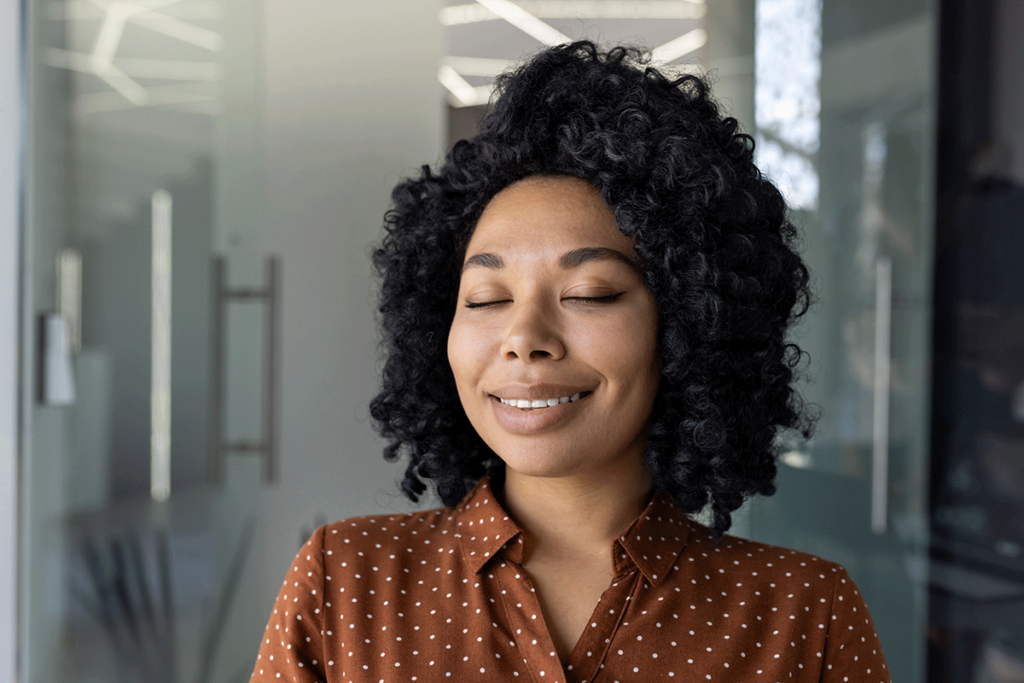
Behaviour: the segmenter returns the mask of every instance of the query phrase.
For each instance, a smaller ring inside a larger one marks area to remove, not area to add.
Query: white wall
[[[18,318],[20,287],[20,173],[23,130],[21,115],[22,94],[20,85],[22,43],[20,33],[22,25],[21,2],[0,2],[0,683],[14,683],[16,675],[17,615],[18,421],[19,384],[18,377]]]
[[[435,163],[442,153],[444,93],[436,78],[443,37],[437,18],[440,0],[307,0],[298,12],[293,0],[265,0],[263,148],[266,193],[261,248],[282,256],[283,283],[282,392],[280,483],[263,491],[261,503],[261,599],[266,599],[265,613],[299,544],[301,529],[311,529],[317,517],[330,521],[349,516],[410,509],[394,487],[401,466],[385,463],[368,419],[368,404],[377,387],[378,363],[374,320],[375,292],[367,246],[378,239],[392,185],[423,163]]]

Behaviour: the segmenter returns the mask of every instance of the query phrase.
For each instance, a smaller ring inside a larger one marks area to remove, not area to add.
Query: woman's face
[[[524,475],[550,477],[609,474],[642,464],[645,433],[658,385],[659,370],[656,352],[657,306],[653,296],[641,280],[639,261],[629,239],[617,229],[613,214],[592,185],[574,178],[528,178],[503,190],[487,205],[468,244],[460,284],[458,303],[448,341],[448,356],[463,406],[474,428],[510,469]]]

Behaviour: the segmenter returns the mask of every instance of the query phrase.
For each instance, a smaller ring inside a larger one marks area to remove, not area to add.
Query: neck
[[[642,461],[609,476],[607,472],[599,476],[576,475],[564,477],[538,477],[523,475],[506,468],[503,496],[505,508],[524,532],[525,561],[574,561],[583,558],[607,558],[611,542],[628,528],[648,504],[651,491],[651,476]]]

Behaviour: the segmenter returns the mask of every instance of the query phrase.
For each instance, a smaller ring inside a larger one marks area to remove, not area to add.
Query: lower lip
[[[517,434],[533,434],[543,432],[553,428],[570,418],[579,410],[579,404],[588,398],[590,394],[585,394],[575,401],[560,403],[554,406],[529,410],[524,410],[504,404],[496,397],[490,396],[497,421],[506,431]]]

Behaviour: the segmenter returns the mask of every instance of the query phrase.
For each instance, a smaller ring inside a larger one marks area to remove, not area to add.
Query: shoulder
[[[707,528],[691,520],[690,542],[681,557],[677,588],[692,587],[708,602],[722,603],[730,613],[743,616],[753,633],[792,633],[794,643],[797,635],[817,651],[822,667],[822,681],[889,680],[884,657],[867,605],[846,569],[839,564],[808,553],[726,535],[718,543]]]
[[[339,553],[351,557],[374,556],[408,552],[412,549],[430,546],[443,547],[454,546],[458,538],[454,509],[435,508],[428,510],[400,514],[359,516],[338,521],[321,528],[324,555],[329,558]]]
[[[833,595],[840,586],[847,585],[853,588],[851,580],[845,569],[839,564],[805,552],[727,535],[717,542],[707,527],[691,520],[691,544],[680,561],[694,563],[703,570],[708,579],[716,575],[719,581],[751,593],[756,596],[784,594],[789,599],[798,599],[802,602],[813,601],[828,604],[832,602]]]

